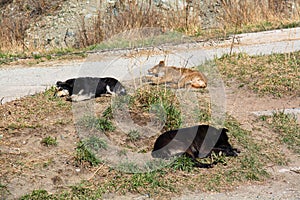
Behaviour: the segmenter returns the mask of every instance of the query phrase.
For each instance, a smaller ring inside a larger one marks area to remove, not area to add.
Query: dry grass
[[[6,16],[2,16],[1,26],[0,33],[0,43],[1,49],[7,50],[6,47],[18,47],[17,50],[27,50],[26,43],[25,45],[25,41],[26,33],[25,35],[26,30],[29,26],[29,22],[28,17],[24,16],[16,16],[13,18]]]
[[[272,128],[273,128],[276,133],[276,136],[281,142],[286,144],[290,150],[294,151],[296,154],[300,155],[300,126],[298,122],[297,124],[297,118],[295,115],[291,114],[284,114],[284,112],[274,112],[272,116],[260,116],[260,119],[265,122]]]
[[[212,8],[211,12],[218,13],[212,17],[219,17],[215,21],[219,22],[218,28],[214,26],[214,30],[204,30],[202,24],[205,19],[205,11],[202,5],[197,1],[189,1],[183,9],[166,9],[162,7],[155,7],[150,0],[139,4],[135,1],[124,0],[122,5],[116,5],[116,7],[108,8],[108,12],[113,14],[104,16],[99,13],[97,19],[91,27],[95,27],[94,24],[102,24],[101,32],[103,39],[107,39],[114,35],[130,30],[153,27],[158,28],[161,34],[167,31],[178,31],[188,35],[195,35],[206,38],[215,37],[226,37],[228,33],[250,31],[254,31],[265,30],[275,28],[291,27],[300,25],[297,22],[300,16],[300,12],[297,6],[299,2],[287,2],[283,0],[263,2],[258,0],[254,1],[230,1],[222,0],[219,8]],[[204,1],[204,4],[210,5],[211,1]],[[92,34],[98,31],[91,29],[90,32]]]
[[[22,52],[30,50],[29,45],[25,43],[26,31],[30,26],[34,22],[44,15],[55,12],[59,7],[60,0],[55,0],[50,2],[45,0],[34,1],[30,0],[22,0],[18,1],[3,1],[0,5],[1,10],[0,17],[0,52],[4,51],[5,52]],[[7,5],[11,8],[4,9]]]
[[[251,56],[244,54],[235,54],[231,56],[226,55],[221,58],[216,60],[216,63],[224,76],[225,76],[230,80],[237,80],[240,87],[247,87],[256,92],[260,95],[272,95],[276,97],[291,96],[300,96],[300,76],[299,67],[300,65],[299,60],[300,52],[293,52],[295,53],[279,54],[274,54],[267,56]]]
[[[164,33],[168,29],[184,30],[188,26],[185,20],[186,19],[186,15],[185,11],[181,10],[169,10],[167,11],[162,8],[157,7],[150,1],[147,3],[143,1],[139,2],[135,0],[125,0],[120,2],[122,3],[107,8],[106,13],[108,14],[103,14],[103,12],[98,12],[98,16],[93,20],[91,24],[87,24],[84,20],[81,21],[81,25],[79,29],[79,36],[78,40],[79,48],[86,47],[91,45],[100,43],[101,41],[109,39],[113,36],[126,31],[132,30],[136,30],[144,28],[157,28],[158,32],[154,33],[157,35]],[[153,33],[146,31],[142,33],[143,37]],[[134,40],[136,39],[136,35],[133,35],[129,38]],[[100,35],[100,40],[97,41],[97,38],[94,37]],[[139,38],[142,36],[140,34]]]
[[[228,33],[248,31],[253,31],[294,26],[298,26],[299,16],[299,1],[295,0],[287,1],[283,0],[253,1],[248,0],[244,1],[234,1],[222,0],[220,4],[216,6],[210,1],[204,1],[203,5],[198,1],[187,0],[185,6],[172,9],[168,9],[162,6],[154,5],[154,1],[120,0],[117,3],[106,8],[105,12],[99,11],[97,16],[88,21],[81,17],[77,20],[78,28],[76,42],[74,47],[78,48],[87,47],[101,42],[108,39],[112,36],[125,31],[149,27],[157,28],[159,34],[164,33],[169,30],[174,31],[179,31],[185,34],[201,36],[203,38],[219,36],[226,37]],[[55,12],[60,9],[61,0],[50,1],[41,0],[35,1],[25,0],[21,0],[9,5],[9,1],[3,1],[1,5],[3,9],[1,13],[0,28],[0,51],[6,51],[11,52],[15,51],[20,52],[33,51],[33,44],[25,43],[26,31],[32,23],[36,22],[45,15],[50,14],[55,15]],[[211,19],[219,23],[215,30],[203,30],[202,24],[208,12],[215,13],[210,17],[215,18],[219,19]],[[7,6],[13,6],[15,9],[4,9]],[[43,46],[37,46],[37,50],[43,50]]]
[[[258,24],[265,21],[273,22],[282,21],[280,22],[295,18],[299,18],[299,10],[296,5],[299,4],[299,1],[270,0],[266,1],[256,0],[234,1],[222,0],[223,5],[224,9],[223,21],[227,26],[233,23],[240,27],[251,24]]]

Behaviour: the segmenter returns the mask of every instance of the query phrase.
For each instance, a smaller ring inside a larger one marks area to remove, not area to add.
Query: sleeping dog
[[[227,135],[228,129],[224,128],[218,129],[208,125],[200,125],[191,127],[168,131],[159,136],[155,142],[153,151],[152,152],[152,157],[159,158],[168,158],[179,155],[183,154],[193,159],[197,167],[209,168],[212,167],[212,164],[203,164],[197,161],[196,158],[201,158],[209,156],[212,152],[217,153],[222,152],[226,156],[237,156],[240,151],[233,147],[229,144]]]
[[[113,94],[121,95],[125,95],[126,91],[124,87],[117,79],[110,77],[99,78],[95,77],[80,77],[78,78],[74,78],[66,80],[65,82],[59,81],[58,80],[56,84],[57,90],[54,95],[60,97],[67,96],[69,97],[68,100],[75,101],[79,101],[86,100],[94,98],[99,97],[102,95],[108,94],[115,95]]]

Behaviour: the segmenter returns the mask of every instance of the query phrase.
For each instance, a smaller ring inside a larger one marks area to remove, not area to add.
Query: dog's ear
[[[221,135],[224,136],[228,137],[227,136],[227,132],[229,132],[229,130],[228,129],[224,127],[225,128],[220,128],[219,130],[221,131]]]
[[[224,127],[223,129],[222,127],[222,131],[224,131],[226,133],[230,131],[228,129]]]
[[[72,88],[73,88],[76,80],[73,78],[71,79],[69,79],[65,82],[66,84],[67,85]],[[81,82],[77,83],[78,84]]]
[[[56,84],[56,86],[59,86],[63,83],[61,81],[57,81]]]

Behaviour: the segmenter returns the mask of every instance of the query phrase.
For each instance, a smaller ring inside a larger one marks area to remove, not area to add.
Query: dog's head
[[[165,62],[164,61],[160,61],[159,64],[156,65],[150,69],[148,71],[149,74],[155,75],[159,74],[161,69],[165,67]]]
[[[200,78],[198,78],[196,79],[191,82],[191,86],[195,88],[206,88],[207,85],[205,81],[204,81]]]
[[[118,95],[123,96],[127,94],[126,89],[122,86],[118,88],[116,92]]]
[[[73,81],[70,82],[69,80],[65,82],[59,81],[56,82],[56,91],[54,95],[55,96],[59,97],[70,96],[72,92],[73,88]]]
[[[228,130],[227,128],[222,128],[220,137],[219,138],[216,145],[214,146],[217,148],[221,148],[223,149],[226,156],[238,156],[238,153],[240,153],[240,150],[237,149],[232,147],[230,143],[229,144],[229,139],[227,134]]]

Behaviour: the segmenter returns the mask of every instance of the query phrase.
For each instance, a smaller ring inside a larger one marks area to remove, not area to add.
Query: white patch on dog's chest
[[[108,93],[114,95],[115,93],[116,92],[112,92],[110,89],[110,86],[108,85],[106,85],[106,89]]]

